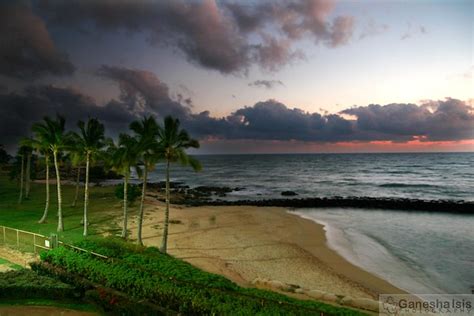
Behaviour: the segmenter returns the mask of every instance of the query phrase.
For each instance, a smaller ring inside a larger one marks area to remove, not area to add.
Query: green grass
[[[23,267],[22,266],[11,262],[3,258],[0,258],[0,265],[5,265],[15,270],[23,269]]]
[[[56,233],[57,227],[57,196],[56,185],[50,184],[50,205],[47,223],[37,224],[44,211],[45,199],[45,185],[32,183],[29,199],[25,199],[22,203],[18,204],[19,189],[16,182],[9,179],[5,173],[0,175],[0,225],[37,233],[48,237],[51,233]],[[112,233],[116,233],[120,229],[113,225],[113,220],[122,215],[120,200],[114,196],[114,188],[110,186],[90,187],[89,218],[89,236],[100,235],[104,227]],[[62,185],[64,232],[59,233],[59,239],[65,242],[72,243],[83,239],[83,226],[80,222],[83,214],[83,195],[81,194],[76,208],[71,207],[76,188],[72,185]],[[7,243],[16,245],[16,233],[11,232],[7,237]],[[24,244],[32,244],[27,239]],[[0,232],[0,244],[2,236],[3,232]],[[132,216],[135,208],[131,208]],[[21,239],[30,238],[25,235]],[[22,249],[30,251],[32,249]]]

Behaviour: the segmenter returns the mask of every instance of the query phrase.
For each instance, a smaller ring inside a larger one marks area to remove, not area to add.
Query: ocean
[[[413,294],[470,294],[474,284],[474,215],[465,215],[445,213],[436,213],[383,210],[370,210],[343,208],[323,208],[321,209],[299,209],[295,213],[300,216],[314,221],[324,225],[329,247],[337,252],[350,262],[390,282],[394,285]]]
[[[203,165],[203,171],[198,173],[176,166],[171,173],[172,181],[181,181],[190,186],[226,186],[241,189],[228,194],[225,200],[282,198],[281,192],[289,190],[296,192],[301,197],[361,196],[427,199],[474,200],[474,153],[397,153],[393,154],[297,154],[267,155],[220,155],[198,156]],[[387,210],[371,210],[344,208],[321,208],[317,209],[298,209],[295,214],[325,225],[329,246],[355,265],[380,276],[398,287],[416,294],[447,293],[451,294],[470,293],[474,285],[474,215]],[[151,174],[150,182],[164,180],[163,165],[158,165],[156,171]]]
[[[474,153],[398,153],[394,154],[301,154],[255,155],[208,155],[196,156],[203,163],[203,170],[197,173],[174,164],[171,174],[172,181],[181,181],[190,186],[221,186],[238,187],[242,190],[230,193],[225,199],[264,199],[281,197],[281,192],[289,190],[296,192],[299,197],[360,196],[383,197],[398,197],[424,199],[439,199],[474,200]],[[151,182],[164,180],[164,166],[159,164],[150,177]]]

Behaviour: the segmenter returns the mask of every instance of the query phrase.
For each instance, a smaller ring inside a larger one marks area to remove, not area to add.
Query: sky
[[[184,127],[202,143],[198,153],[346,152],[453,151],[474,151],[474,1],[423,0],[403,1],[375,0],[367,1],[297,0],[249,1],[170,1],[132,0],[62,1],[40,0],[36,1],[0,1],[0,144],[13,151],[21,136],[29,136],[32,123],[57,113],[66,117],[69,128],[75,128],[77,120],[95,116],[105,123],[109,135],[115,137],[121,132],[127,132],[129,123],[151,114],[161,121],[166,114],[178,117]]]

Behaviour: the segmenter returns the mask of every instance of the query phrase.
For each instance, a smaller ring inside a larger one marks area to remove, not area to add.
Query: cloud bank
[[[69,75],[73,73],[75,68],[65,55],[57,50],[42,19],[34,14],[29,6],[6,1],[0,3],[0,74],[17,79],[28,80],[32,80],[47,75]]]
[[[45,115],[53,115],[59,113],[67,117],[70,127],[74,127],[76,120],[96,117],[104,122],[111,136],[128,129],[128,123],[145,115],[154,115],[159,121],[168,114],[179,118],[192,135],[201,139],[246,140],[265,140],[319,142],[325,143],[359,141],[383,141],[404,142],[412,140],[429,141],[451,141],[474,139],[474,108],[467,102],[449,98],[437,101],[426,101],[422,105],[410,104],[392,104],[382,105],[374,104],[346,109],[337,114],[309,113],[297,108],[292,108],[275,100],[268,100],[238,109],[226,117],[218,118],[212,117],[208,111],[194,113],[186,101],[171,98],[168,86],[151,72],[120,67],[103,66],[97,71],[98,75],[119,84],[121,93],[117,100],[113,99],[100,106],[90,97],[75,89],[43,85],[30,86],[21,93],[0,92],[0,142],[11,148],[17,143],[20,137],[28,135],[32,123],[41,119]]]
[[[303,53],[292,48],[295,42],[303,38],[310,38],[317,44],[335,47],[346,44],[352,36],[354,25],[354,18],[350,16],[330,16],[334,9],[334,0],[301,0],[259,1],[253,4],[242,2],[217,2],[212,0],[196,1],[153,1],[145,0],[93,1],[72,0],[68,1],[50,0],[36,3],[36,8],[45,18],[49,25],[85,30],[93,24],[95,30],[112,31],[123,30],[132,33],[140,32],[147,34],[150,44],[168,46],[182,53],[191,63],[226,74],[245,74],[253,64],[267,70],[276,70],[293,60],[304,58]]]

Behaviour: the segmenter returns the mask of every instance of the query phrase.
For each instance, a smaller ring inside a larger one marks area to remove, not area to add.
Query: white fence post
[[[3,239],[5,246],[14,247],[14,244],[6,245],[6,230],[9,229],[12,231],[16,231],[16,245],[19,250],[20,246],[20,238],[19,233],[21,232],[23,235],[23,241],[26,245],[25,250],[31,245],[31,240],[24,235],[33,235],[33,250],[36,255],[38,248],[45,250],[50,250],[52,245],[47,245],[37,244],[37,236],[44,242],[49,239],[46,236],[27,231],[21,230],[0,225],[0,227],[3,231]],[[108,257],[91,251],[76,247],[72,245],[66,244],[56,239],[55,245],[61,245],[65,246],[84,252],[90,253],[94,256],[99,257],[103,259],[108,259]]]

